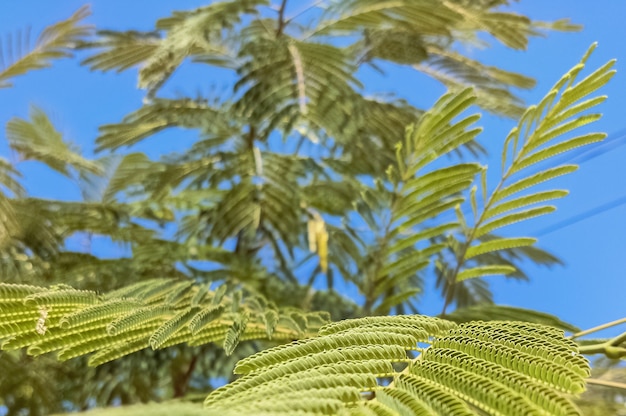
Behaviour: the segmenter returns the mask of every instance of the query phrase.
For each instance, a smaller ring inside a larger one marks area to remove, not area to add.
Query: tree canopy
[[[617,394],[600,398],[590,385],[603,383],[594,373],[610,365],[600,362],[592,373],[586,355],[610,359],[615,381],[624,375],[615,363],[626,355],[626,336],[590,341],[587,332],[540,311],[495,304],[485,276],[527,280],[524,264],[554,265],[560,260],[537,246],[533,236],[511,234],[507,226],[552,213],[567,190],[550,188],[550,180],[578,170],[556,156],[604,140],[606,134],[580,129],[600,119],[597,107],[607,98],[598,91],[614,76],[614,61],[595,67],[587,62],[596,44],[533,105],[527,107],[514,91],[534,87],[534,79],[475,60],[460,47],[490,40],[521,51],[527,48],[529,38],[554,30],[578,30],[570,21],[538,22],[505,9],[508,0],[317,1],[288,17],[285,1],[231,0],[171,14],[157,21],[152,32],[94,29],[86,24],[87,8],[43,30],[34,46],[19,38],[20,54],[7,53],[0,63],[0,88],[10,87],[15,78],[77,53],[92,71],[138,71],[138,87],[146,92],[143,105],[122,119],[99,127],[96,158],[86,157],[63,137],[44,110],[33,107],[29,118],[14,118],[6,125],[5,136],[18,161],[0,160],[0,404],[11,415],[83,410],[96,406],[157,402],[163,403],[104,409],[101,414],[303,414],[533,414],[572,415],[589,406],[617,406]],[[386,65],[403,66],[431,76],[449,90],[430,108],[419,108],[395,95],[373,95],[359,75],[365,67],[383,72]],[[39,199],[25,192],[18,162],[36,160],[80,185],[82,201]],[[501,142],[502,153],[499,179],[493,184],[485,166],[473,161],[486,150],[479,144],[481,111],[516,119],[517,124]],[[196,96],[170,96],[161,89],[181,66],[228,72],[234,81],[227,88]],[[131,148],[165,130],[194,130],[193,143],[156,158]],[[442,310],[438,318],[420,315],[420,302],[429,282],[441,297]],[[97,239],[121,246],[124,255],[104,257],[92,251],[89,242]],[[86,242],[79,250],[69,242],[78,238]]]

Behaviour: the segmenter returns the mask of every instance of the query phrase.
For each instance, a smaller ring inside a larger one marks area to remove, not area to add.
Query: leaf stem
[[[626,343],[626,331],[617,336],[604,342],[588,345],[579,346],[579,352],[583,354],[603,354],[609,358],[616,359],[620,359],[626,356],[626,346],[622,346],[622,344]],[[589,333],[616,325],[621,321],[625,321],[622,319],[607,324],[596,327],[591,330],[583,331],[580,333]],[[573,336],[569,338],[575,337]]]

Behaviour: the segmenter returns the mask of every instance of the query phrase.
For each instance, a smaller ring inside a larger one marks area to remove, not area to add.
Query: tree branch
[[[195,354],[192,358],[190,362],[187,370],[181,378],[180,383],[175,383],[174,388],[174,397],[177,398],[185,396],[188,388],[191,377],[194,371],[197,364],[198,360],[200,354]]]
[[[586,383],[589,384],[597,385],[601,386],[617,388],[626,390],[626,383],[614,382],[614,381],[598,379],[591,378],[586,380]]]
[[[278,20],[278,27],[276,32],[276,36],[277,38],[281,36],[283,32],[285,25],[286,25],[285,16],[284,16],[287,0],[282,0],[282,2],[278,12],[279,13]]]
[[[606,329],[615,326],[626,323],[626,317],[607,323],[598,326],[585,330],[581,331],[570,336],[569,338],[572,339],[578,338],[586,335]]]

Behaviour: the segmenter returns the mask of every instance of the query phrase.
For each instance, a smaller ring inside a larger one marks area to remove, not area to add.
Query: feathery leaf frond
[[[263,351],[240,361],[235,371],[243,376],[236,381],[211,393],[205,401],[207,414],[232,415],[263,412],[268,415],[278,415],[288,409],[293,412],[317,409],[328,414],[362,414],[511,415],[518,414],[579,415],[570,395],[579,394],[584,388],[584,378],[589,375],[589,363],[579,354],[575,343],[564,338],[561,331],[543,325],[508,321],[500,322],[475,322],[458,326],[449,321],[414,315],[365,318],[334,323],[321,328],[317,337]],[[516,399],[502,400],[505,395]]]
[[[581,61],[557,82],[554,87],[538,105],[530,106],[506,138],[502,158],[503,177],[491,195],[487,198],[486,181],[482,181],[483,210],[479,214],[473,206],[476,218],[473,226],[464,230],[464,241],[454,248],[457,259],[457,266],[447,278],[457,281],[493,274],[507,274],[515,272],[515,268],[508,264],[496,264],[471,266],[463,271],[462,266],[464,262],[482,254],[517,247],[531,246],[537,240],[530,238],[482,238],[506,226],[552,212],[557,208],[543,203],[568,195],[565,190],[531,191],[519,196],[521,192],[548,180],[574,171],[577,166],[565,165],[546,169],[520,177],[528,167],[576,147],[594,143],[604,138],[605,134],[595,133],[584,134],[552,144],[556,140],[571,131],[598,119],[599,115],[582,113],[603,101],[600,97],[587,97],[608,82],[614,73],[612,61],[602,66],[584,79],[576,81],[595,45],[589,49]],[[516,182],[510,183],[511,177],[517,177]]]
[[[64,360],[91,353],[89,364],[96,366],[148,347],[158,349],[182,343],[197,345],[212,343],[222,344],[227,353],[231,353],[241,339],[271,339],[279,342],[299,338],[315,332],[327,319],[324,314],[280,309],[249,296],[237,304],[237,296],[224,297],[213,304],[216,292],[207,290],[202,298],[195,296],[202,287],[187,281],[159,279],[144,281],[100,297],[94,291],[79,291],[71,288],[45,289],[31,286],[0,284],[0,337],[3,341],[3,350],[27,347],[30,354],[37,355],[57,350],[59,359]],[[290,323],[296,315],[303,325],[296,326]],[[271,309],[273,318],[269,320],[265,317]]]
[[[51,60],[71,56],[70,50],[74,47],[91,33],[91,27],[80,24],[80,21],[89,15],[89,10],[86,6],[77,11],[68,19],[47,27],[40,35],[34,47],[29,51],[28,38],[22,39],[18,36],[16,45],[12,45],[10,37],[3,52],[0,46],[0,89],[12,86],[10,80],[29,71],[45,68],[51,66]]]
[[[125,117],[121,124],[107,124],[100,127],[101,135],[97,138],[98,150],[108,149],[113,150],[123,146],[129,146],[164,129],[171,127],[192,128],[203,128],[217,122],[221,127],[224,123],[218,111],[203,103],[187,99],[181,100],[174,100],[158,99]]]
[[[70,148],[68,144],[64,142],[61,135],[54,127],[45,113],[40,109],[33,107],[30,115],[31,121],[15,118],[11,119],[6,125],[6,133],[9,144],[24,160],[39,160],[51,168],[65,175],[69,175],[68,166],[79,172],[87,172],[97,174],[101,174],[101,168],[97,163],[87,160]]]
[[[476,100],[470,89],[455,93],[446,94],[427,112],[406,129],[404,140],[396,144],[396,159],[386,172],[393,188],[391,192],[386,191],[380,184],[370,193],[384,196],[379,203],[389,209],[383,233],[373,255],[369,270],[373,275],[360,285],[369,303],[373,305],[380,296],[380,302],[373,311],[378,314],[385,314],[393,307],[407,303],[419,290],[418,273],[430,264],[432,257],[446,246],[436,240],[457,225],[453,223],[431,225],[433,220],[464,201],[462,194],[472,183],[476,174],[482,170],[481,165],[465,163],[424,172],[427,167],[441,157],[454,152],[474,139],[481,129],[472,127],[479,117],[475,115],[463,118],[459,116]]]
[[[453,312],[445,315],[444,318],[458,323],[464,323],[474,321],[504,321],[513,320],[540,324],[550,326],[574,333],[579,331],[579,328],[561,320],[555,316],[534,310],[503,305],[482,304],[469,307],[457,309]]]

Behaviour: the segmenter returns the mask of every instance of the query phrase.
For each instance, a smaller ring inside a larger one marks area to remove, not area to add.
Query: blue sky
[[[626,274],[623,260],[626,256],[626,204],[540,237],[540,245],[562,258],[567,265],[549,270],[529,268],[532,284],[510,282],[500,278],[491,278],[497,302],[547,311],[584,328],[626,316]],[[626,27],[622,24],[626,11],[626,1],[606,0],[600,6],[584,0],[560,0],[542,1],[522,0],[512,8],[537,20],[551,20],[568,17],[585,27],[580,33],[550,33],[547,38],[533,38],[527,52],[512,51],[500,46],[472,53],[487,63],[535,77],[538,81],[537,88],[520,94],[530,104],[538,101],[561,75],[576,63],[590,44],[598,40],[599,45],[590,63],[594,68],[613,58],[618,58],[618,74],[602,92],[610,96],[600,109],[605,115],[593,130],[604,131],[615,137],[626,129],[626,71],[621,69],[626,59]],[[140,107],[144,92],[136,90],[136,71],[113,74],[91,73],[74,60],[56,61],[52,69],[34,72],[15,80],[13,88],[0,90],[0,125],[4,126],[12,116],[26,117],[30,103],[42,107],[65,136],[91,154],[99,125],[118,121],[126,114]],[[535,235],[544,228],[602,205],[626,195],[626,145],[617,147],[583,164],[580,170],[557,184],[571,191],[570,196],[558,202],[558,211],[550,216],[527,223],[512,231],[527,235]],[[159,1],[148,0],[92,0],[93,15],[87,20],[101,29],[151,30],[155,20],[170,14],[172,10],[192,9],[207,3],[198,0]],[[42,0],[0,1],[0,37],[30,27],[34,35],[47,25],[67,17],[85,3],[80,0],[53,2]],[[440,85],[407,71],[396,71],[392,76],[371,80],[370,90],[396,92],[422,107],[429,107],[444,90]],[[75,199],[80,195],[75,185],[30,161],[19,165],[27,180],[27,187],[35,196]],[[498,167],[500,146],[513,121],[485,115],[482,121],[485,131],[480,140],[491,152],[491,159],[480,161]],[[204,92],[216,79],[210,72],[186,69],[177,74],[168,86],[169,91],[195,94],[197,84]],[[193,135],[166,132],[137,149],[165,152],[191,142]],[[441,304],[432,302],[425,305],[425,312],[438,314]],[[0,155],[11,158],[5,142],[0,132]],[[411,74],[411,82],[403,82],[401,90],[397,79],[404,74]],[[300,9],[305,2],[292,0],[293,10]],[[183,83],[192,78],[194,83]]]

